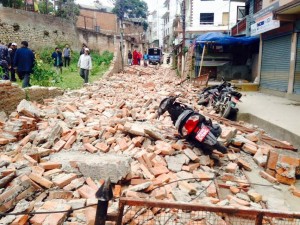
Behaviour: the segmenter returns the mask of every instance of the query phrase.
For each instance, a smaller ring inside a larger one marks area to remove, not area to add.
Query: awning
[[[300,19],[300,0],[295,0],[293,1],[288,3],[274,10],[274,19],[284,21],[294,21]]]
[[[229,36],[219,32],[210,32],[199,36],[199,37],[196,38],[196,43],[204,44],[209,43],[211,43],[217,45],[223,45],[221,46],[228,45],[247,45],[260,42],[258,37],[235,37]]]
[[[203,65],[201,66],[206,67],[217,67],[227,65],[225,64],[229,63],[229,61],[203,61]]]

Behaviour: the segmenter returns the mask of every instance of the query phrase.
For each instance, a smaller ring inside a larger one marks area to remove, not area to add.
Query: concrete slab
[[[238,105],[239,113],[238,120],[244,120],[251,123],[255,124],[262,128],[272,135],[272,136],[281,140],[285,140],[290,142],[294,145],[299,148],[300,146],[300,103],[295,101],[288,100],[288,99],[279,97],[257,92],[243,92],[243,96],[241,99],[242,102]]]

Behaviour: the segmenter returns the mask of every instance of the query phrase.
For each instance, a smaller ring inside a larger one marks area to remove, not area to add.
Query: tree
[[[18,8],[22,8],[20,7],[24,6],[24,1],[22,0],[3,0],[1,1],[4,7]]]
[[[114,2],[115,6],[113,10],[114,13],[117,14],[118,18],[121,20],[123,20],[125,18],[134,18],[147,19],[148,7],[147,3],[142,0],[115,0]],[[146,30],[148,26],[147,22],[145,20],[143,23],[144,30]]]
[[[54,10],[53,3],[48,0],[43,0],[39,2],[38,5],[39,12],[42,14],[48,14],[53,12]]]
[[[77,16],[80,14],[80,10],[78,5],[76,4],[75,4],[74,0],[58,0],[57,3],[58,9],[57,7],[56,16],[57,16],[71,20],[75,21]]]

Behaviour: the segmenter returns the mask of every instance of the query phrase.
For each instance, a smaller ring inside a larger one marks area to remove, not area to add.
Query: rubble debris
[[[245,208],[259,208],[263,198],[261,194],[251,188],[242,170],[253,171],[253,164],[248,161],[253,160],[261,170],[259,175],[273,183],[294,184],[299,174],[299,157],[288,151],[280,151],[263,141],[267,135],[250,124],[231,123],[218,117],[207,109],[197,105],[196,98],[197,92],[189,82],[180,87],[175,85],[179,80],[168,68],[160,67],[156,70],[150,67],[146,68],[139,67],[138,71],[128,66],[121,78],[119,73],[103,79],[80,90],[68,92],[54,99],[44,99],[44,105],[23,100],[15,111],[7,117],[0,115],[0,212],[33,211],[51,211],[75,209],[97,203],[95,193],[108,177],[114,185],[114,197],[124,196],[136,198],[199,203],[204,204]],[[214,151],[218,156],[220,165],[203,152],[178,138],[177,132],[168,115],[163,115],[157,121],[156,110],[161,100],[172,93],[181,94],[183,101],[213,120],[223,122],[220,140],[230,148],[229,153],[224,155]],[[67,218],[68,224],[94,224],[96,210],[94,206],[84,210],[76,211],[70,215],[66,213],[16,216],[3,216],[0,223],[15,224],[51,224],[62,224]],[[155,215],[166,213],[170,217],[169,222],[184,219],[170,213],[155,211],[154,209],[138,212],[137,219],[147,215],[150,223]],[[206,223],[206,219],[189,213],[187,221],[191,224],[197,220]],[[229,196],[219,196],[219,188],[228,188]],[[274,199],[267,199],[269,208],[277,204]],[[299,190],[292,186],[291,193],[299,197]],[[123,220],[129,222],[134,218],[125,215]],[[137,209],[133,208],[129,211],[137,214]],[[218,221],[223,224],[223,220],[219,217]],[[113,210],[112,204],[108,210]]]

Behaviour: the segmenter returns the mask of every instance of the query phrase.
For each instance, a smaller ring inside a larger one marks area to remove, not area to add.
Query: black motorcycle
[[[158,111],[158,118],[162,115],[167,111],[168,111],[171,117],[173,123],[177,129],[180,135],[193,145],[203,150],[205,154],[212,154],[212,151],[215,149],[222,153],[227,153],[227,148],[219,142],[218,143],[217,139],[221,134],[222,131],[220,126],[217,124],[213,124],[211,120],[207,120],[204,116],[198,113],[194,112],[194,110],[183,104],[176,101],[179,96],[172,96],[162,100],[159,106]]]
[[[238,110],[236,106],[242,96],[242,94],[236,91],[235,92],[236,87],[234,87],[228,82],[223,79],[222,80],[223,82],[219,85],[217,85],[210,87],[205,88],[199,95],[199,99],[198,104],[201,105],[208,106],[212,106],[215,111],[225,118],[229,118],[234,116],[237,114]]]

